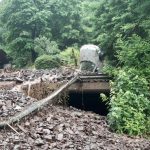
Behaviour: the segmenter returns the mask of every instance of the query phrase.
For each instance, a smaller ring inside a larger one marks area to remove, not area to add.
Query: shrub
[[[57,67],[61,66],[60,65],[60,60],[56,55],[52,56],[47,55],[43,55],[39,57],[35,60],[35,68],[38,69],[51,69]]]
[[[79,62],[79,50],[76,49],[72,47],[67,48],[64,52],[63,50],[60,54],[61,55],[59,55],[63,64],[63,65],[70,66],[77,66]]]
[[[126,133],[130,135],[140,135],[145,134],[149,132],[148,123],[148,119],[150,116],[150,100],[149,102],[150,94],[148,93],[149,89],[149,85],[146,79],[142,77],[137,75],[135,70],[131,68],[126,68],[128,69],[123,69],[118,72],[118,76],[112,84],[111,97],[110,105],[111,107],[108,116],[109,123],[112,129],[115,130],[120,133]]]
[[[108,121],[111,128],[119,133],[125,133],[131,135],[144,135],[150,133],[150,100],[150,84],[149,86],[150,78],[150,59],[149,55],[150,51],[150,44],[146,41],[135,35],[127,40],[121,40],[120,38],[116,47],[119,51],[117,56],[120,62],[120,67],[116,68],[110,67],[106,67],[105,69],[109,74],[112,72],[114,76],[114,80],[111,84],[111,99],[109,104],[110,106],[110,111],[108,115]]]

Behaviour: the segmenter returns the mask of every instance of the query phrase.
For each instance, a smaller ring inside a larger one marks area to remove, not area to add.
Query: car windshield
[[[93,72],[95,68],[95,64],[93,62],[87,61],[82,61],[80,64],[80,69],[83,70],[89,71]]]

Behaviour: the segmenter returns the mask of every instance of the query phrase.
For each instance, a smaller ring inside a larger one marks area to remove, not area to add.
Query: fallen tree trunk
[[[48,104],[52,104],[53,102],[52,100],[55,98],[62,92],[72,84],[78,79],[78,75],[77,75],[72,79],[70,80],[59,88],[60,89],[55,90],[51,95],[46,98],[41,100],[37,102],[35,102],[30,105],[28,105],[30,106],[18,114],[8,120],[1,122],[0,123],[0,128],[6,127],[7,126],[11,124],[19,121],[23,118],[27,116],[33,112]]]

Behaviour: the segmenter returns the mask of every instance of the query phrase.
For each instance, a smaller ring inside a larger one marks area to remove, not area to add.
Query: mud
[[[129,137],[126,135],[119,135],[110,131],[107,121],[106,117],[101,116],[97,114],[91,112],[87,112],[70,107],[65,107],[49,105],[43,108],[39,109],[39,111],[28,116],[19,122],[14,124],[9,125],[6,129],[1,129],[0,140],[0,150],[118,150],[150,150],[150,140],[138,137]],[[14,72],[9,74],[0,74],[0,78],[3,78],[3,82],[6,79],[11,82],[10,79],[16,79],[23,82],[23,84],[27,82],[31,83],[37,80],[41,81],[45,83],[55,83],[67,81],[73,77],[77,73],[73,70],[69,69],[57,69],[49,71],[39,71],[23,70],[18,72]],[[15,83],[20,87],[12,90],[0,89],[0,121],[7,119],[15,114],[19,112],[30,104],[38,99],[31,98],[28,87],[27,94],[19,90],[22,83]],[[0,83],[2,84],[2,80]]]
[[[47,106],[32,116],[31,116],[18,124],[13,125],[12,129],[1,130],[0,141],[0,145],[2,149],[9,150],[41,150],[41,149],[46,150],[118,150],[150,150],[150,141],[142,138],[134,137],[129,137],[125,135],[120,135],[110,132],[108,126],[106,122],[106,118],[98,115],[91,112],[87,112],[79,110],[72,108],[66,108],[55,106]]]

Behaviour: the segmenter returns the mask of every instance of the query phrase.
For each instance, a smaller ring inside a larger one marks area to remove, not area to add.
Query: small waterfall
[[[22,85],[18,85],[14,86],[11,90],[11,91],[15,91],[22,92]]]
[[[32,83],[29,82],[28,86],[28,90],[27,95],[30,96],[31,87]]]

